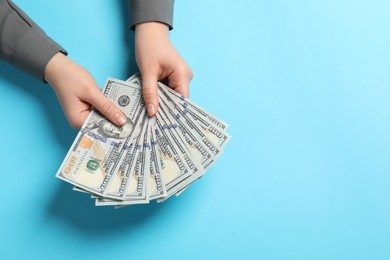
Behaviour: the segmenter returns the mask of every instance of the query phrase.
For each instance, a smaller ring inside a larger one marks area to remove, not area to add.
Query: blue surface
[[[196,75],[191,84],[191,98],[229,123],[233,138],[226,148],[225,153],[206,175],[178,198],[173,198],[162,204],[139,205],[119,210],[95,207],[92,200],[54,177],[76,134],[68,125],[50,87],[41,83],[4,63],[0,63],[1,144],[0,151],[2,206],[0,217],[0,259],[217,259],[390,259],[390,164],[390,87],[390,5],[388,1],[336,0],[318,1],[216,1],[177,1],[175,7],[175,28],[171,33],[172,40],[193,69]],[[108,76],[124,79],[136,71],[133,50],[133,35],[127,28],[126,1],[34,1],[16,0],[18,4],[53,38],[66,47],[72,58],[90,70],[101,87]]]

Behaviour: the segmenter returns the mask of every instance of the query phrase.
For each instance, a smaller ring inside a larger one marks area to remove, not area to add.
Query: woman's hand
[[[75,129],[81,128],[89,113],[92,107],[94,107],[116,125],[122,125],[126,122],[126,118],[123,114],[108,98],[103,95],[96,82],[88,71],[61,53],[57,53],[48,63],[45,70],[45,79],[54,89],[64,112],[71,126]]]
[[[176,91],[187,97],[189,96],[189,83],[193,76],[193,72],[172,44],[169,37],[169,29],[167,25],[157,22],[147,22],[136,25],[135,47],[136,49],[136,60],[142,76],[142,80],[143,94],[149,116],[155,116],[158,107],[157,80],[168,79],[168,85]]]

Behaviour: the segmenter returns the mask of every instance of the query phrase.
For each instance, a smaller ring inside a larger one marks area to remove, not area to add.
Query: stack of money
[[[126,81],[110,78],[106,82],[103,92],[110,100],[120,108],[127,118],[127,123],[119,127],[111,123],[97,111],[93,109],[77,135],[56,176],[61,179],[74,185],[74,190],[89,193],[97,206],[112,205],[118,207],[135,204],[148,203],[153,199],[160,203],[173,195],[179,195],[211,167],[222,153],[224,147],[231,138],[226,131],[228,125],[223,121],[167,86],[159,82],[158,87],[159,108],[156,116],[150,118],[147,114],[141,88],[141,78],[139,74],[135,74]]]

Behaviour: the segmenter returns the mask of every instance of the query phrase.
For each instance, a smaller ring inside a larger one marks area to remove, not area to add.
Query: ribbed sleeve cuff
[[[11,64],[31,74],[35,77],[41,81],[45,82],[44,78],[44,74],[46,66],[52,57],[59,52],[61,52],[67,56],[66,50],[57,43],[47,36],[39,27],[33,27],[28,29],[18,43],[15,48],[14,55],[11,61]]]
[[[140,23],[147,22],[161,22],[168,25],[170,29],[173,29],[173,20],[174,0],[129,0],[130,16],[130,27],[133,31],[135,29],[135,25]]]

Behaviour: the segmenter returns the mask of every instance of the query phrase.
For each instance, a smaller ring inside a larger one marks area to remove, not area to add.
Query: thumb
[[[142,81],[143,95],[145,102],[147,110],[149,116],[154,116],[157,112],[158,105],[157,84],[158,78],[157,74],[152,71],[150,71],[142,73]]]
[[[88,102],[99,111],[112,122],[117,125],[124,125],[127,120],[124,114],[117,108],[115,104],[108,99],[100,90],[101,89],[96,89],[96,91],[95,91],[89,95],[89,99],[85,101],[87,101]]]

